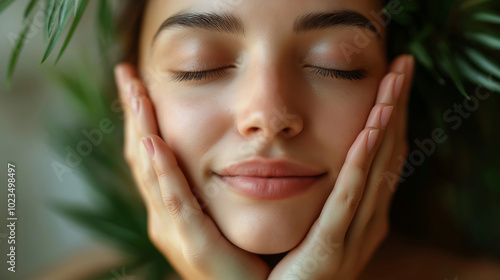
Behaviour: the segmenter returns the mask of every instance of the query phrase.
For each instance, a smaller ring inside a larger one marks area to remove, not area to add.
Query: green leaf
[[[49,38],[50,36],[49,32],[50,20],[51,16],[54,12],[55,8],[55,0],[47,0],[45,10],[45,18],[44,29],[46,37]]]
[[[76,16],[79,4],[78,6],[79,3],[79,0],[75,0],[74,7],[74,16]]]
[[[479,12],[481,13],[476,13],[472,18],[478,21],[495,24],[500,24],[500,15],[487,12]]]
[[[425,68],[429,70],[434,68],[434,65],[433,60],[431,56],[427,50],[422,44],[422,42],[418,41],[410,43],[409,48],[412,54],[414,55],[418,62],[420,62]]]
[[[37,0],[31,0],[27,6],[25,10],[23,20],[26,20],[33,10],[33,9],[37,3],[39,1]]]
[[[46,22],[47,32],[47,36],[49,39],[52,34],[56,21],[59,16],[60,11],[64,1],[50,0],[49,1],[54,3],[54,6],[50,14],[50,16],[46,15],[46,18],[48,17],[48,24],[46,19]]]
[[[500,36],[491,34],[489,33],[475,33],[467,32],[464,34],[466,39],[470,40],[483,45],[491,49],[498,50],[500,50]]]
[[[435,68],[434,61],[427,49],[418,38],[409,44],[409,49],[410,53],[412,53],[418,62],[424,66],[436,80],[440,85],[444,85],[446,82],[436,70]],[[424,38],[423,32],[418,36]]]
[[[30,29],[31,23],[27,23],[21,33],[15,46],[12,54],[10,59],[9,66],[7,73],[7,88],[10,88],[11,79],[21,50],[24,45],[26,37],[26,35],[29,29]]]
[[[469,10],[473,8],[483,4],[487,4],[490,0],[472,0],[468,1],[462,1],[462,3],[460,7],[460,9],[466,11],[464,10]]]
[[[11,4],[12,4],[14,0],[0,0],[0,14]]]
[[[461,72],[467,80],[473,83],[486,88],[490,90],[495,91],[500,93],[500,83],[493,80],[490,75],[487,79],[485,75],[477,70],[463,58],[459,56],[457,59],[457,64]]]
[[[105,0],[99,2],[98,15],[98,21],[99,31],[101,31],[102,37],[107,41],[112,39],[113,35],[113,16],[111,7],[109,5],[109,1]]]
[[[73,21],[72,25],[63,45],[54,64],[54,66],[58,62],[65,50],[70,41],[77,26],[83,14],[88,3],[88,0],[83,0],[78,8],[78,11]]]
[[[466,47],[465,52],[471,61],[475,63],[477,66],[486,72],[491,74],[499,78],[500,78],[500,66],[496,64],[494,59],[488,58],[486,57],[481,53],[471,48],[467,48]]]
[[[455,65],[448,46],[443,42],[438,43],[438,48],[441,54],[440,61],[440,65],[447,73],[454,83],[456,87],[464,97],[465,97],[469,100],[470,98],[467,93],[463,84],[459,73]]]
[[[43,64],[44,62],[48,57],[52,51],[60,36],[67,24],[69,19],[69,15],[71,10],[71,5],[72,1],[66,0],[65,0],[61,6],[60,8],[59,15],[58,26],[53,35],[44,54],[44,55],[40,64]]]

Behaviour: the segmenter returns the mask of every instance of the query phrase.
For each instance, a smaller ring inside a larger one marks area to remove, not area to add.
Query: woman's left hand
[[[344,280],[357,279],[381,243],[387,236],[389,229],[388,217],[390,201],[399,180],[399,172],[402,163],[398,159],[398,154],[405,158],[408,152],[406,135],[408,99],[414,70],[414,59],[408,55],[401,55],[393,61],[388,73],[380,84],[377,100],[364,129],[351,147],[332,191],[321,213],[302,242],[288,253],[277,265],[270,274],[269,279],[335,279]],[[377,134],[378,136],[371,152],[367,148],[369,133]],[[392,109],[392,115],[388,124],[384,127],[383,120]]]

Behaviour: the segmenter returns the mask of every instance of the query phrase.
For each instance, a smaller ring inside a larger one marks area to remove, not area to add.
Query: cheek
[[[181,166],[185,166],[184,170],[189,173],[198,162],[201,157],[218,141],[224,132],[225,122],[224,111],[213,102],[196,100],[195,98],[179,98],[172,95],[163,94],[158,94],[155,96],[162,96],[153,100],[155,107],[156,115],[161,137],[165,140],[174,153]]]
[[[364,128],[368,117],[376,99],[376,90],[379,84],[374,80],[355,90],[345,94],[339,95],[317,106],[313,116],[313,134],[320,135],[321,145],[325,151],[325,162],[329,162],[333,165],[332,170],[338,172],[342,166],[348,151],[356,139],[359,134]]]

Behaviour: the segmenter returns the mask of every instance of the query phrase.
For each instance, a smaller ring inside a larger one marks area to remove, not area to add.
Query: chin
[[[307,233],[321,211],[324,201],[312,200],[307,195],[302,197],[300,196],[290,200],[282,201],[264,201],[240,199],[225,195],[217,196],[217,201],[212,201],[209,205],[208,209],[209,214],[218,226],[222,234],[232,243],[236,246],[246,251],[257,254],[278,254],[291,250],[299,244]]]

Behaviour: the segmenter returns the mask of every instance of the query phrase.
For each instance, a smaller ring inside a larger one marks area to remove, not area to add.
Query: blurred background
[[[4,167],[0,168],[0,260],[2,264],[0,279],[104,279],[109,280],[172,279],[172,269],[149,241],[146,230],[146,213],[122,156],[122,117],[114,86],[112,67],[122,56],[119,33],[128,33],[127,29],[116,27],[116,14],[142,1],[90,1],[69,45],[56,67],[53,66],[73,19],[69,22],[53,52],[43,64],[38,66],[58,28],[57,22],[53,33],[47,31],[45,19],[46,3],[55,1],[15,0],[0,16],[0,162]],[[500,95],[500,10],[498,1],[444,0],[439,2],[425,1],[406,1],[400,14],[394,15],[391,25],[390,57],[403,52],[413,54],[417,61],[417,75],[411,99],[408,140],[411,144],[405,179],[396,192],[391,211],[392,230],[440,248],[465,256],[485,257],[500,261],[500,130]],[[16,165],[16,273],[7,272],[8,229],[7,224],[7,163]],[[21,30],[31,21],[35,23],[29,31],[8,90],[6,75]],[[454,109],[467,103],[464,93],[477,94],[478,89],[488,96],[464,117]],[[431,138],[435,129],[442,129],[448,140],[435,144],[435,151],[427,155],[418,143]],[[24,23],[23,18],[30,3],[34,3]],[[0,1],[0,8],[8,1]],[[138,23],[130,18],[131,25]]]
[[[98,26],[103,26],[106,17],[116,1],[101,1],[108,3],[105,7],[98,1],[90,1],[72,40],[63,57],[54,68],[55,54],[51,56],[43,65],[39,66],[48,41],[43,24],[44,1],[35,4],[32,12],[34,19],[12,79],[11,90],[7,89],[6,80],[8,65],[18,37],[24,26],[22,17],[30,0],[19,0],[13,2],[0,17],[0,115],[0,156],[3,172],[0,172],[1,187],[0,232],[0,279],[110,279],[123,280],[142,279],[142,275],[134,271],[130,264],[148,265],[148,258],[139,252],[133,262],[109,238],[120,244],[120,234],[126,241],[121,241],[126,245],[142,247],[165,271],[159,272],[168,276],[169,265],[155,254],[155,250],[145,239],[145,224],[137,225],[138,233],[123,234],[127,230],[116,225],[106,224],[106,219],[117,220],[131,214],[124,223],[136,219],[145,223],[145,213],[136,195],[121,157],[121,112],[116,100],[111,71],[110,54],[112,49],[98,33]],[[7,271],[8,234],[7,221],[7,163],[14,163],[16,172],[16,273]],[[119,200],[120,194],[115,194],[128,187],[130,191],[126,193],[128,203],[137,205],[139,214],[120,209],[119,202],[115,201],[115,211],[104,212],[110,207],[110,202],[102,197],[104,189],[109,190],[106,194]],[[82,133],[84,129],[90,134],[100,130],[102,121],[108,127],[115,128],[102,133],[102,140],[89,146],[90,139]],[[146,279],[164,279],[157,274]],[[95,16],[97,10],[101,11],[101,18]],[[114,159],[103,161],[103,155]],[[106,232],[107,239],[102,237],[102,232]],[[69,166],[67,159],[75,165]],[[73,153],[82,156],[80,160]],[[89,156],[85,155],[90,146]],[[67,29],[60,38],[67,34]],[[55,52],[60,48],[60,42]]]

